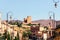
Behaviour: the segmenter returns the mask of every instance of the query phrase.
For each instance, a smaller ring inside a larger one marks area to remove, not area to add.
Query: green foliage
[[[18,22],[17,25],[18,27],[22,27],[22,23],[19,24]]]
[[[26,25],[31,26],[35,25],[36,27],[36,25],[40,26],[40,24],[32,24],[30,23]]]
[[[8,39],[6,40],[12,40],[9,33],[6,31],[5,32],[3,35],[4,35],[3,38],[4,40]],[[14,40],[19,40],[19,33],[17,33],[17,35]]]
[[[6,32],[2,35],[4,35],[3,38],[4,39],[8,38],[7,37],[7,31],[4,31]]]
[[[5,33],[2,35],[4,35],[3,38],[4,40],[8,39],[6,40],[11,40],[10,35],[6,30]]]
[[[48,30],[48,27],[47,26],[43,27],[47,29],[45,30]]]
[[[0,35],[1,37],[1,32]]]
[[[29,22],[28,26],[32,26],[31,22],[30,24]]]
[[[23,32],[23,37],[27,37],[27,33],[25,32]]]
[[[60,25],[58,25],[57,24],[56,29],[60,28]]]
[[[22,27],[22,23],[16,22],[13,23],[11,22],[8,23],[12,25],[17,25],[18,27]]]
[[[33,33],[29,30],[28,29],[27,34],[28,36],[32,34]]]
[[[11,40],[10,34],[8,32],[7,36],[7,40]]]
[[[30,30],[25,31],[27,32],[23,32],[23,37],[27,37],[32,34]]]
[[[14,40],[18,40],[18,38],[16,36]]]
[[[54,33],[53,37],[56,37],[57,34],[58,36],[57,32],[53,31],[53,35]]]

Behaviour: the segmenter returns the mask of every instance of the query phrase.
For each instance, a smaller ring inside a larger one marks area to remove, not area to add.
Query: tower
[[[31,16],[27,16],[27,23],[31,23]]]
[[[22,22],[28,24],[31,23],[31,16],[27,16],[27,18],[24,18],[24,22]]]

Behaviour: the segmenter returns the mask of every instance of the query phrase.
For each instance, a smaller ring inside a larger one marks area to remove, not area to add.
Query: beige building
[[[32,24],[38,24],[39,22],[40,26],[45,26],[49,27],[49,26],[53,28],[56,28],[56,21],[52,20],[38,20],[36,21],[32,21]]]
[[[27,16],[27,18],[24,18],[23,24],[27,24],[31,23],[31,16]]]

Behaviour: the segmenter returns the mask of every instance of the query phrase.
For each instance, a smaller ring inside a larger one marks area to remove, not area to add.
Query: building
[[[27,16],[27,18],[24,18],[23,24],[27,24],[31,23],[31,16]]]
[[[40,26],[45,26],[49,27],[49,26],[53,28],[56,28],[56,21],[55,20],[51,20],[47,19],[49,20],[40,20],[32,21],[32,24],[38,24],[39,22]]]

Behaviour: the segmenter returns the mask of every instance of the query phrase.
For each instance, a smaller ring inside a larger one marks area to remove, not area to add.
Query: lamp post
[[[51,29],[52,27],[51,23],[52,25],[53,23],[54,28],[56,26],[55,23],[56,25],[55,20],[55,13],[51,11],[49,12],[49,16],[50,22],[49,22]]]
[[[7,23],[8,21],[10,12],[11,14],[13,13],[9,11],[7,14]],[[12,15],[10,15],[10,21],[12,19]]]
[[[13,13],[9,11],[7,14],[7,30],[8,28],[8,23],[9,13]]]
[[[53,0],[53,1],[55,4],[54,5],[56,9],[57,7],[57,3],[59,3],[59,0],[55,1],[57,0]]]
[[[55,28],[56,28],[55,16],[55,13],[51,11],[49,13],[49,18],[50,20],[49,24],[50,26],[49,31],[51,31],[51,37],[52,35],[52,29]],[[52,15],[53,19],[53,21],[51,17]],[[53,14],[51,15],[50,14]]]
[[[8,30],[10,33],[10,29],[7,29],[11,27],[8,27],[8,22],[9,14],[13,12],[8,11],[10,12],[7,13],[7,25],[6,23],[7,27],[6,26],[7,30],[6,28],[8,34]],[[11,38],[11,37],[10,36],[10,38]]]

